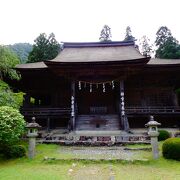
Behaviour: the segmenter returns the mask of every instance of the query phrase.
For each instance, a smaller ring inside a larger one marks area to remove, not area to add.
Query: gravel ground
[[[73,146],[75,147],[70,147],[66,146],[68,147],[61,147],[61,149],[59,150],[61,154],[70,154],[74,156],[76,157],[74,158],[80,158],[85,159],[83,158],[90,159],[118,159],[131,160],[136,159],[135,157],[138,152],[130,151],[128,151],[124,150],[124,147],[79,147]]]

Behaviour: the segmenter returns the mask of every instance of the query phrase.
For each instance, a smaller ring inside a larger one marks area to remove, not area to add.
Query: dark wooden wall
[[[167,74],[153,74],[145,73],[145,72],[138,75],[131,77],[128,78],[125,82],[125,100],[126,106],[145,106],[143,107],[150,106],[178,106],[178,97],[175,88],[175,81],[174,83],[172,79],[169,78]]]
[[[172,88],[171,87],[161,88],[156,87],[144,88],[139,87],[141,88],[126,87],[125,96],[125,100],[126,106],[141,106],[145,107],[150,106],[177,106],[177,99],[176,94]]]
[[[161,125],[159,128],[175,128],[180,127],[180,120],[179,122],[180,117],[179,116],[175,116],[171,115],[172,116],[164,115],[165,116],[156,115],[155,117],[154,115],[154,119],[158,122],[162,124]],[[129,121],[130,128],[145,128],[145,124],[149,121],[149,116],[135,116],[133,117],[128,117],[128,121]]]
[[[28,74],[23,74],[22,79],[19,84],[18,83],[20,89],[26,93],[26,95],[27,95],[35,99],[37,101],[33,104],[29,104],[29,107],[52,107],[50,108],[57,107],[70,107],[70,99],[71,95],[70,86],[70,81],[62,77],[59,77],[55,75],[48,71],[42,72],[43,73],[37,72],[36,71]],[[26,102],[26,106],[27,108],[27,104]]]

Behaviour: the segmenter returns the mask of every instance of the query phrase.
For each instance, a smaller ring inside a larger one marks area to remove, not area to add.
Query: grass
[[[70,161],[74,156],[69,153],[65,154],[61,154],[59,150],[65,147],[61,147],[57,145],[46,145],[42,144],[37,146],[37,154],[35,159],[31,160],[24,158],[12,160],[8,160],[0,159],[0,179],[3,180],[47,180],[45,179],[58,180],[81,179],[85,180],[92,179],[102,180],[111,179],[119,179],[134,180],[138,179],[139,180],[144,179],[155,180],[164,179],[168,180],[175,179],[180,179],[180,162],[172,160],[167,160],[161,157],[157,160],[153,160],[152,157],[151,152],[139,151],[138,156],[142,158],[147,158],[150,160],[147,162],[124,162],[126,161],[118,162],[101,162],[101,161],[97,163],[88,161]],[[47,162],[42,160],[45,156],[49,157],[62,158],[67,159],[67,161],[57,161]],[[147,145],[131,145],[127,147],[147,147]]]

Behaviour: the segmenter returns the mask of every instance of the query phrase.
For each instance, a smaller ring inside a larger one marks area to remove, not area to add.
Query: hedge
[[[158,141],[163,141],[169,138],[170,138],[171,135],[170,134],[167,130],[158,130],[159,134],[158,139]]]
[[[166,140],[165,139],[165,143],[164,141],[162,148],[162,151],[164,158],[168,159],[172,159],[180,161],[180,138],[170,138]]]

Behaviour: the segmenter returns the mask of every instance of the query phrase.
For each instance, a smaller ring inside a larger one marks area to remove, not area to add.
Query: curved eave
[[[44,61],[45,64],[49,67],[55,67],[53,66],[60,67],[65,67],[69,66],[76,67],[82,65],[80,66],[85,65],[83,66],[90,65],[108,65],[106,66],[111,65],[122,65],[120,66],[127,65],[144,65],[148,63],[150,59],[150,57],[147,57],[139,59],[124,60],[108,61],[95,61],[89,62],[91,61],[85,62],[67,62],[51,61]]]
[[[163,68],[172,67],[176,67],[174,68],[180,67],[180,64],[147,64],[146,67],[152,68],[156,68],[165,67]]]
[[[47,68],[15,68],[16,70],[21,72],[24,71],[44,71],[48,70],[48,66]]]
[[[144,67],[151,68],[180,68],[180,63],[175,63],[177,64],[146,64],[146,66]]]
[[[47,69],[48,68],[44,62],[39,62],[35,63],[31,63],[23,64],[18,64],[15,68],[16,70],[21,71],[26,70],[24,71],[29,70],[38,70]]]
[[[163,67],[161,68],[165,67],[163,68],[174,67],[180,67],[180,59],[160,59],[156,58],[158,59],[151,59],[146,66],[150,68],[158,68]]]

